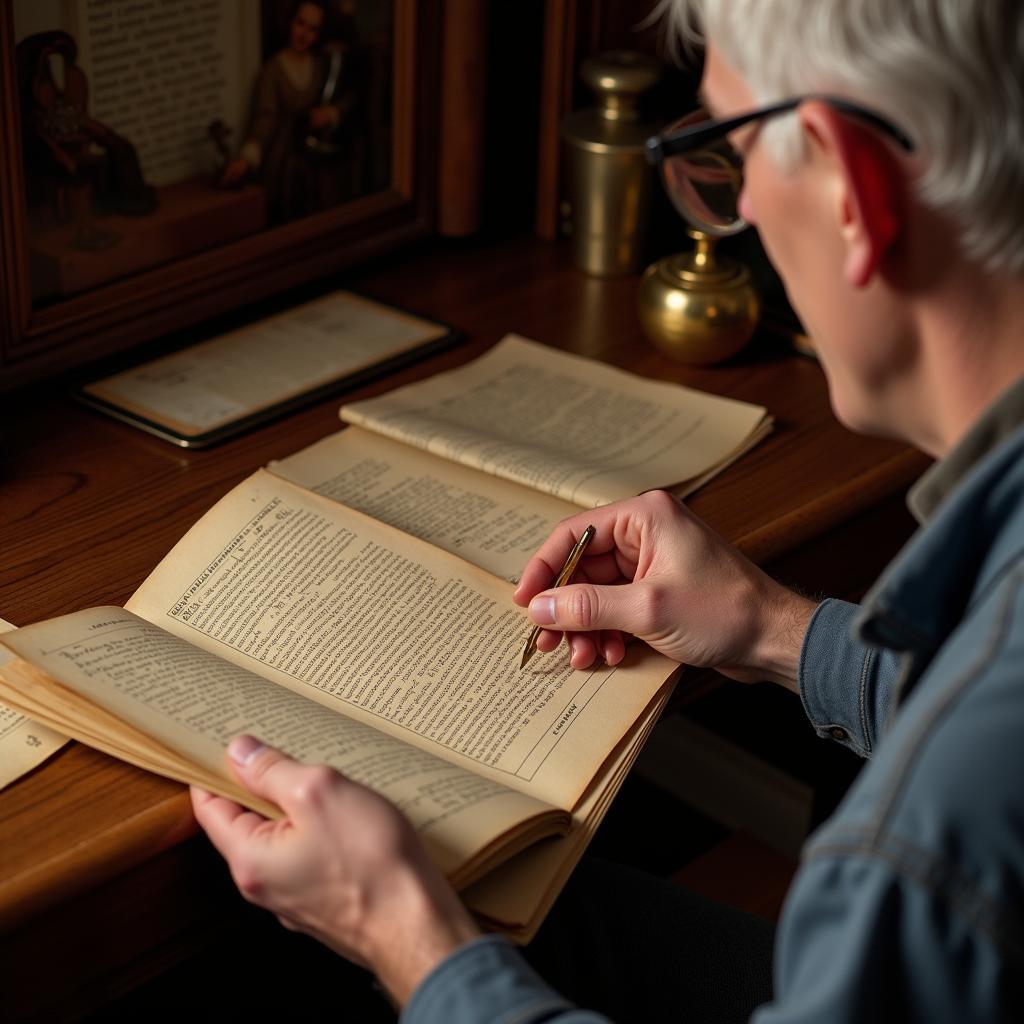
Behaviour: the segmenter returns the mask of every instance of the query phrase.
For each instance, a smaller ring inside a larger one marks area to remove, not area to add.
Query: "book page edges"
[[[26,715],[70,737],[142,769],[191,785],[196,785],[232,800],[270,818],[281,818],[280,809],[246,791],[225,773],[220,775],[181,756],[177,752],[82,697],[66,686],[20,657],[0,668],[0,698]]]
[[[187,785],[196,785],[274,820],[283,816],[280,809],[248,792],[226,773],[220,774],[179,755],[176,751],[83,697],[23,659],[17,658],[0,668],[0,699],[34,719],[104,753],[142,769]],[[461,865],[447,872],[449,880],[456,889],[472,884],[505,860],[520,853],[539,840],[568,833],[571,826],[570,814],[552,808],[516,825],[492,839]],[[435,862],[443,864],[450,860],[429,835],[420,836]]]
[[[673,685],[669,682],[637,727],[604,784],[589,791],[574,813],[572,827],[566,836],[543,841],[506,862],[478,882],[462,892],[463,899],[484,928],[503,934],[516,944],[525,945],[532,940],[558,895],[585,851],[649,736],[672,692]]]

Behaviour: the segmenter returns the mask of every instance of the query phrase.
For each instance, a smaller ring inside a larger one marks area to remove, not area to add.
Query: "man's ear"
[[[898,160],[876,130],[864,125],[851,116],[841,114],[825,102],[810,100],[800,105],[798,113],[803,130],[820,158],[830,165],[836,187],[836,217],[846,248],[845,272],[848,283],[855,287],[864,287],[871,281],[905,227],[905,173]]]

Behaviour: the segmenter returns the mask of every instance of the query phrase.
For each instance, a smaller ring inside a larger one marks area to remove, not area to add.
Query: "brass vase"
[[[587,58],[581,69],[582,78],[599,99],[599,106],[570,114],[562,124],[561,134],[567,157],[567,179],[574,262],[589,275],[606,276],[639,272],[644,264],[643,247],[656,177],[644,154],[644,143],[659,125],[642,121],[639,107],[640,97],[658,81],[661,67],[654,58],[629,51],[616,51]]]
[[[714,251],[716,239],[696,229],[687,229],[696,244],[694,250],[661,258],[645,270],[639,290],[639,316],[643,330],[658,349],[673,359],[685,363],[703,365],[724,361],[740,351],[753,334],[759,318],[760,302],[747,267],[733,260],[717,256]]]

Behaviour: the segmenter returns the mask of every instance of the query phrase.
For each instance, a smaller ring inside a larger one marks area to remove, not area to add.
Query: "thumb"
[[[639,634],[639,611],[634,594],[636,584],[605,586],[589,584],[576,584],[546,591],[535,596],[530,602],[528,610],[530,617],[536,624],[565,631],[578,632],[601,630],[615,630]]]
[[[252,735],[239,735],[229,743],[227,750],[235,775],[247,790],[277,806],[288,816],[294,816],[297,804],[303,802],[295,797],[305,792],[309,775],[321,773],[321,769],[309,766],[294,760],[280,751],[266,745]]]

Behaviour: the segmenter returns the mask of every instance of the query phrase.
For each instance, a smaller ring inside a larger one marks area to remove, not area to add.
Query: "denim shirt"
[[[833,816],[809,839],[782,915],[776,941],[774,1001],[754,1013],[755,1024],[810,1024],[890,1020],[922,1022],[1024,1020],[1024,428],[1024,381],[993,406],[956,450],[923,479],[910,506],[924,509],[928,519],[859,607],[830,599],[818,605],[804,640],[798,680],[804,706],[815,730],[871,758]],[[491,935],[462,948],[432,972],[415,993],[402,1018],[407,1024],[553,1021],[582,1024],[604,1019],[567,1005],[528,968],[510,945]]]

